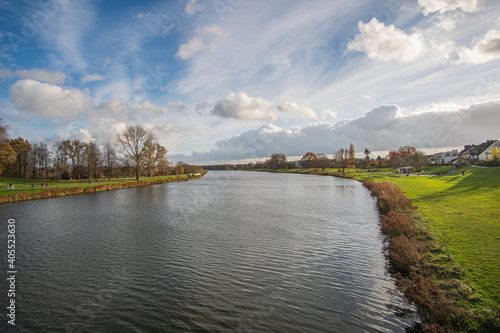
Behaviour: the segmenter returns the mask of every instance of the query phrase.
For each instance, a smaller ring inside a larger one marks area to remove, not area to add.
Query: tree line
[[[270,169],[274,170],[281,169],[294,169],[298,168],[323,170],[329,168],[337,168],[343,172],[347,169],[360,168],[360,169],[393,167],[396,168],[408,166],[412,166],[417,172],[421,171],[425,165],[429,163],[429,157],[412,146],[404,146],[395,150],[391,150],[388,155],[384,157],[378,156],[375,158],[371,157],[371,152],[365,147],[363,158],[355,158],[356,150],[351,142],[348,148],[340,148],[330,157],[325,154],[321,153],[316,154],[312,152],[306,152],[299,161],[289,161],[284,153],[273,153],[270,158],[264,161],[252,162],[246,164],[207,166],[210,169]]]
[[[201,171],[202,167],[194,166],[181,162],[173,165],[166,160],[167,149],[158,142],[158,138],[152,131],[140,126],[130,126],[121,131],[117,132],[113,142],[107,142],[100,146],[94,141],[84,141],[76,139],[59,141],[50,146],[44,142],[32,143],[21,137],[9,139],[8,134],[8,127],[0,120],[0,176],[11,178],[38,178],[67,180],[72,179],[98,179],[125,178],[134,176],[138,181],[141,176],[161,176],[173,174],[194,173]]]

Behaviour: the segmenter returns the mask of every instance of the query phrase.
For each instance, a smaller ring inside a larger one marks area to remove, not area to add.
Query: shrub
[[[400,188],[396,185],[390,181],[376,182],[365,179],[363,181],[364,186],[368,188],[377,199],[377,203],[379,211],[383,214],[388,214],[391,210],[400,211],[412,210],[414,208],[412,199],[408,198]]]
[[[455,330],[460,330],[461,322],[464,318],[465,314],[456,307],[447,299],[443,296],[439,289],[437,282],[429,277],[413,273],[407,278],[399,276],[396,283],[398,287],[402,290],[409,301],[417,305],[422,316],[427,322],[424,326],[425,332],[445,332]]]
[[[381,229],[383,233],[392,237],[396,237],[402,235],[410,237],[415,235],[414,221],[407,213],[396,211],[391,211],[386,215],[381,215],[381,222],[382,226]]]
[[[82,187],[72,187],[72,188],[68,188],[64,189],[64,194],[67,195],[71,195],[80,194],[84,192]]]
[[[390,241],[388,249],[389,251],[389,258],[393,267],[397,271],[402,273],[405,275],[409,274],[417,263],[419,258],[419,253],[421,253],[423,247],[416,239],[412,238],[408,238],[403,235],[397,237],[393,237]]]

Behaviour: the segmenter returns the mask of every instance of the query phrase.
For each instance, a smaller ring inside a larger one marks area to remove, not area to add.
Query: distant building
[[[450,151],[442,152],[435,154],[431,156],[430,161],[437,164],[451,164],[455,162],[458,158],[459,154],[458,150],[455,149]]]
[[[470,161],[483,161],[491,159],[491,155],[494,148],[498,148],[500,151],[500,141],[496,140],[487,140],[487,141],[478,145],[468,145],[464,146],[464,150],[460,152],[459,156],[465,160]]]

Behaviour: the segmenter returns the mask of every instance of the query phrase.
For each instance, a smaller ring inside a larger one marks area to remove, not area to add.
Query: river
[[[403,332],[414,323],[413,310],[395,289],[394,280],[387,272],[384,254],[384,238],[381,234],[375,200],[358,181],[324,176],[227,171],[210,171],[203,178],[192,181],[1,205],[0,255],[2,259],[2,277],[7,270],[7,221],[14,218],[16,230],[16,331],[25,332],[332,332]],[[3,310],[8,306],[7,286],[5,282],[0,297]],[[1,327],[11,328],[3,314]]]

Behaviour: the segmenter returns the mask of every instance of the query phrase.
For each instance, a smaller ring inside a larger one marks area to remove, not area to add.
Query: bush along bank
[[[377,204],[381,219],[381,229],[388,239],[387,255],[391,272],[395,278],[397,287],[403,292],[408,301],[416,305],[423,322],[422,326],[423,332],[500,332],[500,310],[491,310],[474,290],[465,283],[467,278],[465,273],[453,260],[444,247],[438,244],[428,228],[428,224],[419,217],[411,199],[407,197],[399,187],[390,181],[376,182],[365,179],[361,182],[368,188],[377,199]]]
[[[199,178],[205,175],[206,171],[200,174],[188,175],[183,176],[179,175],[168,178],[160,179],[136,181],[117,183],[108,183],[83,186],[78,186],[72,187],[47,189],[42,191],[32,192],[21,192],[3,196],[0,196],[0,204],[31,200],[52,198],[57,197],[71,195],[82,194],[106,191],[152,185],[175,182],[182,181],[186,181]]]

